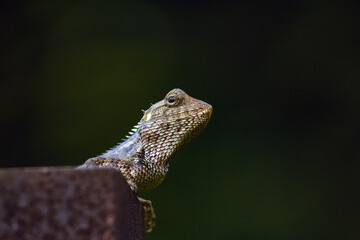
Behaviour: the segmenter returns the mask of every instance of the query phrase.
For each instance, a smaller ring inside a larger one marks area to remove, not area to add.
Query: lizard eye
[[[173,104],[176,100],[177,99],[173,96],[170,96],[167,100],[169,104]]]
[[[176,93],[169,93],[165,98],[165,104],[169,107],[174,107],[179,105],[182,101],[182,96]]]

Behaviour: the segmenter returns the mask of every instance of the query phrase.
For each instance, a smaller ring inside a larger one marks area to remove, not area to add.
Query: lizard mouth
[[[211,105],[205,102],[198,100],[201,105],[202,106],[198,109],[200,109],[199,114],[201,117],[201,119],[204,119],[204,122],[208,122],[209,121],[212,114],[213,109]],[[204,115],[206,116],[203,116]]]
[[[206,120],[209,121],[212,114],[212,110],[213,110],[211,105],[207,104],[210,106],[202,111],[201,112],[202,115],[207,115],[207,116]]]

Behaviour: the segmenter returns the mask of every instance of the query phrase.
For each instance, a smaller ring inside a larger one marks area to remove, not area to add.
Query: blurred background
[[[158,217],[156,231],[147,235],[147,239],[360,239],[359,183],[360,133],[360,79],[359,16],[360,4],[348,1],[159,1],[30,1],[1,2],[0,12],[1,80],[0,95],[1,167],[50,166],[78,165],[116,145],[142,117],[142,110],[163,98],[167,92],[176,87],[185,90],[189,95],[212,104],[214,109],[213,116],[205,132],[177,154],[170,164],[170,170],[164,181],[158,188],[142,197],[152,200]]]

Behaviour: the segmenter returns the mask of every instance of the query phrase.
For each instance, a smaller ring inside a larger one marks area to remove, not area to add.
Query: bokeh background
[[[162,99],[168,91],[176,87],[182,88],[190,95],[210,103],[214,109],[213,116],[205,132],[176,155],[171,163],[169,172],[161,186],[142,197],[152,200],[158,217],[156,230],[146,239],[240,239],[249,240],[272,239],[360,239],[359,201],[360,119],[360,90],[359,4],[354,1],[217,1],[33,1],[1,2],[0,12],[1,80],[0,95],[1,167],[50,166],[79,165],[88,158],[100,154],[120,141],[142,116],[141,110]]]

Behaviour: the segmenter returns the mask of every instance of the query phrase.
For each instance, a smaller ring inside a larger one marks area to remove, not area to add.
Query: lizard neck
[[[155,169],[164,169],[166,172],[168,167],[170,158],[176,149],[176,147],[169,145],[168,148],[166,144],[162,146],[163,142],[152,141],[153,138],[158,139],[159,137],[157,131],[151,131],[153,129],[150,127],[145,125],[141,125],[134,134],[123,142],[117,145],[111,149],[100,155],[100,157],[107,157],[115,159],[123,160],[136,161],[144,161]],[[146,132],[150,131],[150,134]],[[166,134],[162,135],[165,137]],[[162,148],[165,146],[165,149]]]
[[[134,155],[140,153],[142,148],[141,140],[138,132],[137,130],[134,134],[123,142],[114,147],[106,152],[100,155],[102,157],[108,157],[116,159],[125,160],[131,160]]]
[[[127,139],[123,142],[117,145],[111,149],[100,155],[100,157],[107,157],[121,160],[138,161],[138,160],[145,161],[149,164],[156,168],[162,168],[167,169],[168,165],[168,160],[171,154],[168,153],[166,154],[159,150],[161,148],[156,144],[149,144],[146,139],[142,141],[141,135],[138,129],[132,136]],[[154,147],[149,149],[149,146]]]

